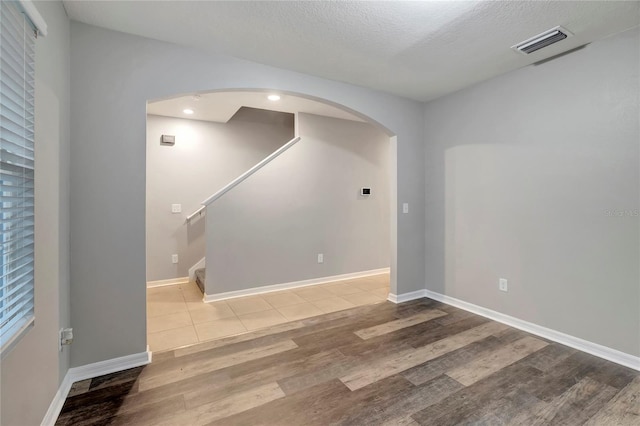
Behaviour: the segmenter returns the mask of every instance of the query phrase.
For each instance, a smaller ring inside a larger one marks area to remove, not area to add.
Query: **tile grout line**
[[[319,299],[309,300],[297,294],[294,289],[288,290],[284,290],[278,293],[290,293],[299,297],[303,301],[278,307],[271,303],[262,295],[246,296],[246,298],[258,298],[271,308],[254,312],[250,312],[242,315],[258,314],[264,312],[273,311],[282,318],[285,322],[297,321],[343,310],[378,303],[376,302],[369,302],[357,304],[345,298],[344,296],[361,295],[368,295],[380,298],[376,293],[384,289],[388,294],[389,289],[388,284],[367,289],[355,285],[343,280],[332,283],[328,283],[323,285],[328,293],[327,296]],[[196,324],[192,314],[193,310],[189,308],[189,303],[193,303],[187,300],[186,295],[185,287],[194,284],[190,282],[178,286],[181,296],[181,301],[185,306],[185,311],[189,315],[190,327],[197,340],[197,344],[233,335],[238,333],[233,333],[226,335],[217,336],[209,339],[201,339],[200,333],[198,333],[198,325],[204,324],[208,322],[213,322],[225,320],[232,318],[240,324],[246,333],[266,328],[274,324],[265,325],[250,329],[245,323],[235,309],[228,303],[222,301],[229,309],[233,316],[225,317]],[[281,309],[303,304],[307,304],[317,309],[322,314],[312,315],[308,317],[290,319]],[[335,310],[331,309],[323,309],[316,305],[316,302],[327,299],[337,299],[351,306]],[[355,287],[358,291],[344,294],[333,292],[325,288],[330,285],[335,286],[347,285]],[[147,339],[154,334],[189,327],[187,326],[177,326],[151,333],[147,333]],[[164,317],[165,315],[158,315],[146,318],[151,323],[154,319]],[[167,315],[179,314],[182,310],[176,312],[172,312]],[[147,301],[147,305],[154,303]],[[157,350],[170,350],[170,348]],[[239,298],[235,300],[241,300],[245,298]],[[280,324],[283,322],[278,322],[275,324]]]

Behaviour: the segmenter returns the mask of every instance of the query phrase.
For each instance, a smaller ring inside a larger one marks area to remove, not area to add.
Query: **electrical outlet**
[[[500,278],[499,281],[499,290],[506,292],[508,291],[508,283],[507,279]]]
[[[73,341],[73,329],[71,328],[64,328],[59,330],[59,351],[62,351],[62,346],[65,345],[71,345]]]
[[[403,211],[404,215],[405,214],[409,213],[409,204],[407,203],[403,203],[402,207]]]
[[[173,214],[181,213],[181,204],[172,204],[171,206],[171,210]]]
[[[317,256],[317,263],[321,264],[322,263],[324,262],[324,257],[322,253],[319,253]]]
[[[173,254],[172,257],[172,262],[173,264],[177,264],[178,262],[178,254]]]

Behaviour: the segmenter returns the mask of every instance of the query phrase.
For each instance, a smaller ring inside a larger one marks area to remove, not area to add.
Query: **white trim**
[[[201,269],[206,267],[206,258],[204,257],[198,261],[195,265],[188,269],[188,276],[189,280],[195,281],[195,272],[197,269]]]
[[[33,1],[31,0],[18,0],[24,12],[30,20],[37,30],[40,35],[45,36],[48,34],[46,22],[42,16],[37,9]]]
[[[138,353],[116,358],[106,360],[78,367],[70,368],[66,375],[70,375],[73,383],[79,381],[133,368],[151,363],[152,359],[152,352],[148,349],[144,352]]]
[[[67,373],[64,378],[57,391],[41,423],[41,426],[53,426],[56,422],[64,403],[73,383],[73,382],[69,374]]]
[[[301,140],[300,136],[295,138],[283,145],[275,151],[234,180],[217,192],[205,200],[201,203],[203,206],[207,206],[219,198],[249,177],[277,157]]]
[[[152,354],[148,346],[145,352],[130,355],[98,362],[78,367],[70,368],[67,372],[42,421],[40,426],[53,426],[58,417],[73,383],[79,381],[88,379],[149,364],[152,360]]]
[[[205,212],[206,208],[207,207],[203,205],[198,208],[198,209],[188,216],[186,218],[185,222],[188,224],[190,224],[192,219],[197,216],[199,217],[200,216]]]
[[[204,294],[203,302],[211,302],[235,298],[272,292],[287,289],[304,287],[328,283],[336,281],[359,278],[386,273],[389,273],[389,267],[372,270],[318,278],[286,283],[270,285],[247,289],[215,294]]]
[[[175,285],[188,283],[189,281],[189,277],[178,277],[180,278],[175,278],[163,280],[152,281],[148,281],[147,284],[147,288],[159,287]]]
[[[640,358],[620,351],[551,329],[529,322],[486,308],[463,301],[458,299],[428,290],[421,290],[423,296],[473,313],[550,340],[630,368],[636,370],[640,371]],[[411,296],[410,300],[420,297],[414,297],[416,292],[397,296],[398,299]]]
[[[398,295],[390,293],[387,300],[393,303],[403,303],[409,301],[426,297],[424,289]]]

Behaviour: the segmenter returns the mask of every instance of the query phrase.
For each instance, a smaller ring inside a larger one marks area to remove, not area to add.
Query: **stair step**
[[[203,294],[204,294],[205,274],[205,269],[203,268],[201,269],[197,269],[195,272],[195,280],[197,285]]]

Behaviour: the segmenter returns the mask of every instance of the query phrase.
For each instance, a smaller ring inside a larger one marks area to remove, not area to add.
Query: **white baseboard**
[[[417,299],[426,297],[424,289],[398,295],[390,293],[387,300],[394,303],[401,303]]]
[[[323,284],[336,281],[359,278],[386,273],[389,273],[390,268],[380,268],[382,269],[371,270],[332,276],[279,284],[264,286],[248,289],[215,294],[205,294],[204,298],[204,302],[211,302],[247,296],[267,293],[289,289]]]
[[[147,288],[161,287],[188,283],[189,281],[189,277],[181,277],[177,278],[163,280],[149,281],[147,283]]]
[[[188,270],[188,276],[189,280],[194,281],[195,279],[195,271],[199,269],[202,269],[206,267],[206,258],[202,258],[194,265],[190,268]]]
[[[400,303],[425,297],[462,309],[507,325],[541,337],[590,354],[627,367],[640,371],[640,357],[635,356],[598,344],[526,321],[486,308],[448,296],[425,289],[399,295],[390,294],[388,300],[395,303]]]
[[[41,423],[41,426],[53,426],[58,417],[73,383],[84,380],[148,364],[152,361],[152,354],[147,346],[147,351],[117,358],[107,360],[69,369],[64,378]]]
[[[71,380],[69,375],[67,373],[64,378],[57,391],[41,423],[41,426],[53,426],[56,422],[61,411],[67,396],[73,383]]]

